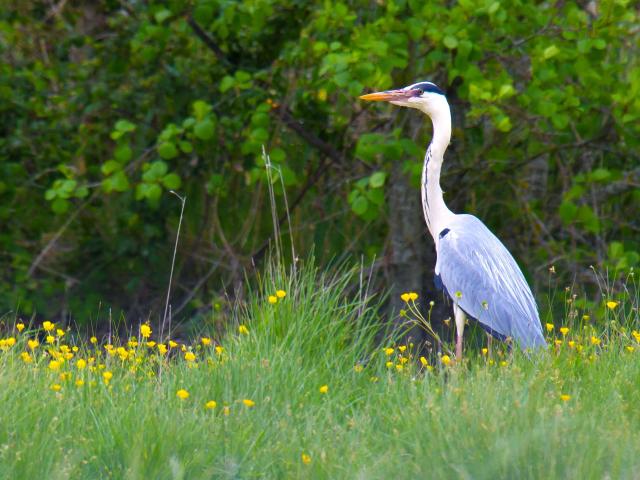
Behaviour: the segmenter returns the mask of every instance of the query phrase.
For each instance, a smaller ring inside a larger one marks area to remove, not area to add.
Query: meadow
[[[464,362],[454,362],[448,342],[428,353],[380,331],[379,298],[368,296],[365,287],[358,287],[357,272],[340,269],[330,274],[306,266],[296,273],[277,268],[267,269],[245,303],[234,309],[234,321],[222,335],[206,331],[187,342],[159,334],[155,325],[137,325],[123,338],[86,335],[50,322],[36,324],[4,317],[0,349],[0,479],[99,479],[318,478],[372,479],[382,478],[637,478],[640,466],[640,327],[637,288],[632,274],[621,294],[609,294],[595,312],[577,311],[569,306],[565,316],[543,320],[549,343],[548,350],[528,355],[494,343],[491,351],[468,344]],[[428,311],[430,300],[406,294],[407,313]]]

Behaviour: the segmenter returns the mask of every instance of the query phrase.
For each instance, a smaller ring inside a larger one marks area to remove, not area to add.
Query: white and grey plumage
[[[502,340],[510,337],[523,349],[546,346],[534,297],[520,269],[511,254],[495,235],[478,219],[471,215],[452,213],[445,204],[439,181],[443,157],[451,136],[451,114],[444,93],[432,82],[421,82],[401,89],[374,93],[361,96],[363,100],[387,101],[395,105],[419,109],[431,118],[433,126],[433,139],[426,152],[421,183],[422,203],[426,224],[435,242],[437,257],[435,271],[437,284],[446,290],[453,302],[457,333],[456,355],[459,359],[462,355],[462,338],[467,315],[477,320],[484,329],[493,336]]]

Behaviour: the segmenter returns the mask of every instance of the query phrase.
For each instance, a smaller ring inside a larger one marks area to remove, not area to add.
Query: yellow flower
[[[77,369],[81,370],[85,368],[86,366],[86,361],[83,359],[79,359],[76,361],[76,365]]]
[[[276,304],[278,300],[278,298],[277,297],[273,295],[269,295],[268,298],[268,302],[271,304]]]
[[[51,390],[53,390],[54,392],[58,392],[63,388],[58,384],[54,384],[51,386]]]
[[[21,332],[23,331],[25,327],[24,323],[18,323],[17,325],[16,323],[16,329],[19,331],[17,332]]]
[[[460,299],[461,297],[462,299],[462,292],[460,291],[456,291],[455,294],[456,298]]]
[[[176,396],[181,399],[184,400],[188,398],[190,394],[189,393],[189,392],[184,389],[180,389],[176,392]]]
[[[216,354],[221,355],[224,351],[224,347],[223,347],[219,345],[215,347],[215,350]]]
[[[277,290],[276,293],[277,298],[283,299],[286,295],[286,291],[282,290]]]
[[[71,377],[71,373],[69,372],[64,372],[60,374],[59,377],[61,381],[66,381],[70,379]]]
[[[423,356],[421,356],[420,359],[420,361],[423,367],[427,367],[428,366],[428,362],[426,358]]]
[[[488,354],[488,348],[484,347],[486,348],[482,348],[482,354],[483,356],[487,356]]]
[[[31,356],[28,352],[22,352],[21,355],[21,357],[24,363],[31,363],[33,362],[33,358]]]
[[[451,362],[451,360],[449,356],[447,355],[443,355],[441,358],[441,362],[446,366],[448,366]]]
[[[414,292],[409,292],[409,299],[410,301],[414,301],[418,299],[418,294]]]
[[[358,364],[357,363],[354,367],[354,371],[357,373],[359,373],[363,371],[364,367],[362,365]]]
[[[411,297],[410,298],[410,293],[404,293],[399,297],[405,302],[409,302]]]
[[[563,402],[566,402],[570,400],[571,398],[571,396],[567,394],[562,394],[561,393],[560,398]]]
[[[255,402],[249,399],[243,399],[242,401],[245,406],[251,408],[249,407],[253,407],[255,404]]]
[[[397,364],[396,366],[396,370],[399,372],[403,371],[403,367],[404,368],[402,364]]]
[[[223,409],[223,413],[226,417],[227,416],[230,414],[230,407],[228,406],[224,406]]]
[[[590,340],[592,345],[600,345],[601,341],[600,339],[592,335]]]
[[[500,366],[503,367],[507,366],[508,362],[507,364],[507,361],[504,361],[504,360],[500,362]]]
[[[569,328],[567,327],[562,327],[561,326],[560,331],[564,337],[565,336],[567,336],[565,335],[569,332]]]
[[[575,346],[575,341],[572,340],[568,342],[568,346],[571,348],[574,348]]]
[[[93,336],[90,339],[90,343],[92,344],[96,344],[98,342],[97,337]]]
[[[55,360],[51,360],[49,363],[48,368],[51,370],[59,370],[61,365],[60,361]]]
[[[407,347],[403,345],[404,346],[399,346],[398,349],[400,352],[404,352],[405,351]]]
[[[187,351],[185,354],[185,360],[189,362],[191,362],[195,361],[196,357],[196,356],[193,352]]]
[[[217,405],[217,402],[213,400],[211,400],[205,403],[205,408],[208,409],[215,409]]]
[[[307,453],[302,453],[301,458],[303,464],[308,465],[311,463],[311,459],[310,455],[306,454]]]
[[[106,371],[102,374],[105,384],[108,384],[112,378],[113,377],[113,373],[109,371]]]
[[[561,346],[563,342],[561,342],[563,341],[558,339],[556,340],[555,341],[555,345],[557,346]]]
[[[201,339],[201,343],[205,346],[209,346],[211,343],[211,339],[207,337],[202,337]]]
[[[626,346],[626,350],[631,353],[634,352],[635,348],[632,346]]]
[[[39,346],[39,341],[36,339],[32,340],[28,340],[27,344],[29,348],[29,349],[34,350]]]
[[[44,329],[44,330],[48,332],[53,330],[55,328],[55,324],[49,321],[45,321],[42,325]]]
[[[161,343],[156,345],[159,352],[161,355],[165,355],[166,354],[168,350],[166,345]]]
[[[143,338],[149,338],[152,333],[152,331],[151,327],[147,324],[144,324],[140,326],[140,333]]]
[[[85,382],[81,379],[77,379],[75,383],[76,386],[79,387],[83,386]]]
[[[15,345],[16,341],[17,340],[13,337],[10,337],[4,340],[5,344],[7,347],[11,347]]]
[[[619,304],[619,302],[613,301],[608,301],[607,300],[606,305],[609,309],[614,310]]]
[[[547,332],[551,332],[554,328],[554,324],[550,323],[546,323],[546,328]]]
[[[394,348],[389,347],[384,349],[385,354],[388,356],[392,355],[394,352]]]
[[[50,344],[53,344],[55,341],[55,337],[51,335],[48,335],[46,338],[46,342]]]
[[[582,320],[584,321],[588,321],[590,318],[591,317],[587,314],[585,314],[582,316]]]
[[[168,340],[170,341],[168,343],[170,348],[176,348],[178,345],[178,343],[172,340]]]
[[[319,392],[322,394],[327,394],[329,390],[329,389],[328,385],[323,385],[319,388]]]
[[[57,328],[59,329],[56,329],[56,335],[59,337],[63,337],[65,335],[65,331],[61,329]]]
[[[150,348],[152,348],[156,346],[156,342],[154,341],[148,341],[147,343],[147,347]]]
[[[249,332],[248,328],[244,325],[239,325],[238,330],[240,334],[248,335],[249,333]]]
[[[394,364],[393,362],[389,361],[386,362],[386,367],[389,368],[391,368]]]
[[[633,332],[632,330],[632,334],[637,342],[640,342],[640,332],[634,330]]]

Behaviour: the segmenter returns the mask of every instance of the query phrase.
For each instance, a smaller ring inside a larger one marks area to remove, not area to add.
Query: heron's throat
[[[427,225],[437,247],[438,241],[438,233],[444,228],[453,215],[444,202],[442,190],[440,186],[440,177],[444,154],[449,143],[451,135],[451,115],[446,100],[442,97],[442,104],[431,110],[426,112],[431,118],[433,126],[433,137],[425,156],[422,175],[421,187],[423,210]]]

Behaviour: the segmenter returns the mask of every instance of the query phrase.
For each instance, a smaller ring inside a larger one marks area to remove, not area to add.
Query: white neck
[[[440,186],[440,176],[444,153],[449,143],[451,135],[451,116],[449,106],[444,96],[439,96],[437,100],[430,103],[427,109],[419,108],[431,118],[433,126],[433,137],[425,156],[422,176],[421,187],[423,210],[426,222],[437,248],[439,241],[439,233],[446,227],[446,223],[451,220],[454,214],[449,210],[444,202],[443,193]]]

